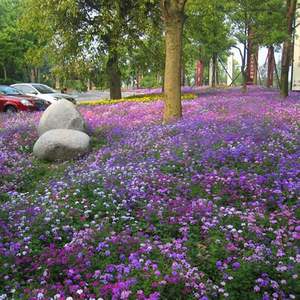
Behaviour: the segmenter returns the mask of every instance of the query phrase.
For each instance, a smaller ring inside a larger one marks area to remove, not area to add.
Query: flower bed
[[[283,101],[275,92],[252,88],[247,95],[233,89],[209,92],[196,99],[183,103],[184,117],[182,121],[168,126],[161,125],[163,103],[159,101],[148,103],[122,103],[111,105],[80,108],[93,133],[93,148],[90,154],[74,162],[52,165],[36,161],[30,153],[36,136],[34,129],[40,114],[17,115],[14,119],[1,115],[0,145],[1,149],[0,222],[0,299],[184,299],[296,299],[300,293],[298,281],[300,255],[297,243],[300,238],[299,216],[300,174],[299,122],[300,118],[300,99],[296,94]]]

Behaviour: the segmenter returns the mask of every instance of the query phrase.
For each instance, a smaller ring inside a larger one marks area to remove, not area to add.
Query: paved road
[[[91,91],[83,93],[75,94],[73,95],[77,96],[76,100],[80,102],[84,101],[88,101],[104,99],[110,99],[110,95],[108,90],[104,91]],[[140,90],[129,92],[122,92],[122,97],[126,97],[134,95],[144,93],[148,93],[146,92],[150,90],[145,89],[145,90],[140,89]],[[209,87],[206,86],[204,86],[200,88],[197,89],[200,90],[205,90]],[[190,92],[189,90],[187,91],[186,89],[186,92]],[[156,90],[159,92],[159,89]],[[195,89],[194,93],[196,91]]]
[[[110,97],[109,91],[91,91],[83,93],[82,93],[75,95],[77,96],[76,100],[81,102],[83,101],[87,101],[103,99],[109,99]],[[133,95],[137,94],[134,92],[123,92],[121,97],[125,97]]]

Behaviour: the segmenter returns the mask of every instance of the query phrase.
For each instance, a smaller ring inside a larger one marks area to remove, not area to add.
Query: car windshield
[[[47,94],[56,93],[56,91],[49,87],[45,85],[37,84],[35,84],[31,85],[42,94]]]
[[[6,86],[0,86],[0,92],[1,94],[10,95],[21,95],[24,94],[20,91],[12,87]]]

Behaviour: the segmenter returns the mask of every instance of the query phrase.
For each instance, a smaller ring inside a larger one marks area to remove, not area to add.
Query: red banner
[[[250,28],[249,27],[248,36],[248,49],[247,68],[247,84],[256,84],[257,80],[258,62],[258,47],[257,47],[253,45],[253,41],[254,35]]]
[[[203,84],[204,65],[203,61],[201,60],[199,60],[198,62],[197,60],[196,67],[195,85],[198,86],[202,86]]]

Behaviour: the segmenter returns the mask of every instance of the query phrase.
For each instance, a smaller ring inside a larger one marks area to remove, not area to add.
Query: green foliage
[[[223,8],[226,1],[209,0],[195,1],[196,0],[188,2],[187,10],[186,38],[189,42],[190,47],[188,47],[189,52],[193,47],[197,53],[198,59],[202,59],[206,60],[211,58],[212,54],[215,53],[219,55],[230,48],[233,42],[229,36],[230,32],[230,28],[226,21],[226,13]]]
[[[22,185],[20,185],[19,190],[21,192],[30,192],[35,191],[39,188],[41,183],[40,180],[42,179],[43,183],[47,183],[48,182],[52,179],[54,179],[62,175],[68,165],[66,164],[52,164],[35,160],[33,163],[32,167],[28,171],[24,173],[24,175],[22,179]]]
[[[235,43],[230,36],[230,27],[226,20],[226,12],[223,8],[226,2],[223,0],[219,1],[215,0],[211,1],[207,0],[198,1],[192,0],[187,3],[186,16],[187,16],[185,25],[184,38],[184,59],[186,70],[187,81],[189,82],[193,81],[195,69],[195,60],[203,60],[207,67],[211,58],[217,56],[226,58],[229,48]],[[208,76],[208,68],[205,68],[204,81]]]
[[[81,80],[66,80],[63,85],[63,86],[71,89],[74,90],[82,92],[86,92],[87,90],[87,84]]]
[[[82,91],[86,90],[88,79],[101,89],[109,87],[108,61],[113,54],[116,58],[116,65],[122,76],[122,82],[128,86],[137,85],[145,87],[154,87],[163,83],[165,51],[161,14],[158,0],[120,1],[112,1],[98,0],[94,1],[52,0],[0,0],[0,79],[4,83],[9,83],[34,80],[52,83],[58,78],[62,85]],[[225,60],[231,45],[244,45],[247,49],[248,27],[252,27],[255,33],[254,40],[256,44],[268,46],[281,44],[287,36],[285,15],[286,5],[283,0],[269,0],[265,1],[253,0],[188,0],[186,7],[186,17],[184,35],[184,58],[185,72],[189,83],[193,82],[196,59],[204,59],[206,66],[213,55],[221,56]]]
[[[253,42],[260,45],[272,45],[282,43],[284,36],[284,23],[283,19],[284,13],[284,1],[280,0],[269,0],[265,1],[255,0],[229,0],[224,7],[227,12],[233,33],[237,41],[243,44],[247,44],[248,38],[248,30],[250,26],[254,33]]]
[[[26,0],[26,12],[24,15],[24,23],[29,27],[35,26],[37,23],[39,27],[39,38],[47,43],[48,49],[52,55],[54,66],[53,73],[65,80],[68,78],[75,77],[82,79],[93,78],[96,85],[98,80],[96,73],[107,73],[106,80],[109,80],[109,61],[113,57],[117,68],[121,69],[124,64],[128,68],[128,54],[132,54],[140,48],[143,48],[144,42],[148,37],[152,26],[156,26],[155,21],[158,17],[158,9],[157,4],[150,1],[106,1],[100,0],[91,2],[87,1],[76,1],[64,0],[58,1]],[[129,55],[133,60],[135,56]],[[141,59],[137,60],[138,64]]]
[[[157,87],[159,86],[159,82],[157,80],[157,75],[156,77],[154,73],[150,74],[152,73],[145,75],[142,80],[141,83],[141,87],[146,88]]]

